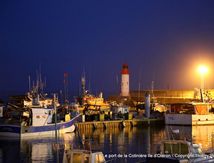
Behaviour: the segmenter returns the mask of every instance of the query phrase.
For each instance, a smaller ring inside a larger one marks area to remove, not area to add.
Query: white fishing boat
[[[47,136],[55,136],[55,131],[56,129],[59,135],[70,132],[74,132],[75,128],[75,122],[80,116],[81,115],[77,115],[70,120],[65,122],[60,122],[56,123],[56,125],[53,123],[47,123],[45,122],[44,124],[39,123],[38,126],[34,121],[33,125],[25,125],[19,124],[21,125],[13,124],[1,124],[0,127],[0,137],[4,137],[9,138],[7,137],[20,138],[25,138]],[[51,117],[46,115],[49,113],[45,112],[46,109],[43,109],[39,108],[40,111],[45,111],[43,112],[46,114],[39,114],[41,115],[36,117],[39,119],[42,119],[41,123],[42,122],[46,121]]]
[[[52,105],[52,107],[45,108],[43,107],[39,107],[35,105],[36,106],[34,106],[30,108],[15,108],[15,106],[11,106],[9,112],[9,108],[7,108],[7,112],[5,112],[4,117],[4,121],[0,126],[0,137],[4,137],[9,138],[7,137],[24,138],[36,137],[47,136],[55,136],[55,135],[56,130],[59,136],[64,133],[70,132],[74,132],[75,128],[75,122],[80,118],[80,114],[76,114],[71,117],[71,113],[66,113],[65,110],[61,111],[62,114],[56,110],[58,110],[55,105]],[[60,115],[64,117],[60,118]]]
[[[12,137],[24,139],[22,138],[28,138],[46,136],[51,137],[49,136],[54,136],[58,135],[59,136],[64,133],[71,132],[75,131],[75,122],[80,118],[80,114],[73,112],[73,114],[66,108],[61,108],[55,93],[53,98],[48,98],[46,93],[44,93],[43,89],[45,84],[42,81],[41,76],[41,72],[37,77],[36,85],[33,84],[32,89],[29,78],[29,91],[27,95],[21,96],[14,96],[10,97],[10,102],[4,110],[1,118],[0,125],[0,137],[8,138]]]
[[[214,114],[210,112],[211,109],[213,104],[207,103],[197,103],[191,102],[193,103],[179,103],[171,104],[171,107],[170,107],[168,112],[165,113],[165,124],[170,125],[213,125],[214,123]]]

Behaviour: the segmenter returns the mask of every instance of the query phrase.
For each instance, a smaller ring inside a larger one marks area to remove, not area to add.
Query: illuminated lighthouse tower
[[[121,96],[127,97],[128,95],[129,97],[129,78],[128,65],[127,64],[123,64],[121,75]]]

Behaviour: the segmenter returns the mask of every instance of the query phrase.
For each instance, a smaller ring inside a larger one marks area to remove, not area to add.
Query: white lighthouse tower
[[[125,97],[129,96],[129,75],[128,66],[127,64],[123,64],[121,74],[121,96]]]

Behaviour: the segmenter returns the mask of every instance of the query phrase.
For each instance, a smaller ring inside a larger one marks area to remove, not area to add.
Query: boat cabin
[[[81,163],[102,163],[106,162],[105,159],[105,158],[102,152],[93,152],[86,150],[82,150],[75,149],[68,151],[65,153],[64,152],[63,163],[74,163],[72,162]]]
[[[54,110],[49,108],[33,108],[32,111],[32,126],[42,126],[52,123],[53,116],[54,112]]]

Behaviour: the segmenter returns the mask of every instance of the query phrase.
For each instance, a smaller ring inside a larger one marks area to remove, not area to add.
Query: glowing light
[[[209,73],[208,72],[208,67],[204,65],[200,65],[198,68],[198,72],[202,75]]]

